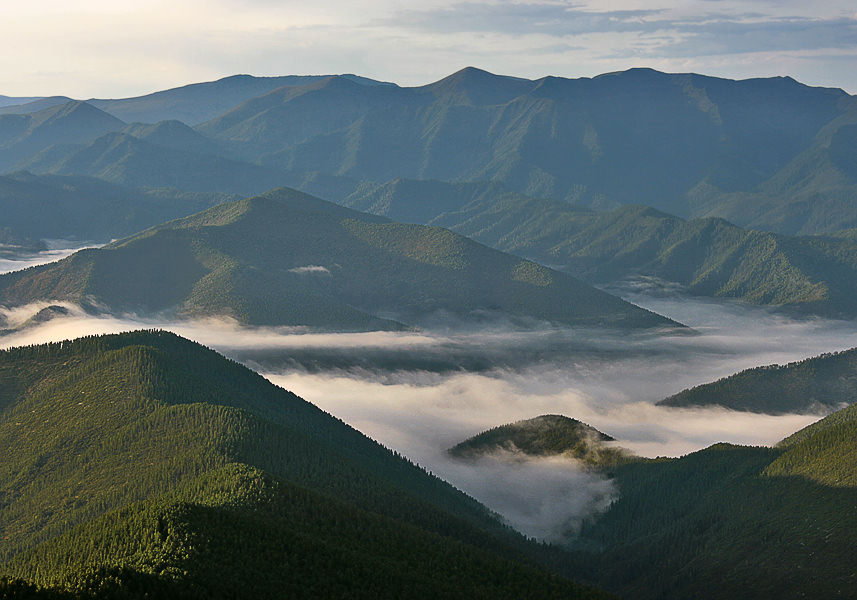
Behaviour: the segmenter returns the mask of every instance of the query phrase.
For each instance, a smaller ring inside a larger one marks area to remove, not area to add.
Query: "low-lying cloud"
[[[317,265],[308,265],[289,269],[289,272],[299,274],[331,275],[329,269],[323,266]]]

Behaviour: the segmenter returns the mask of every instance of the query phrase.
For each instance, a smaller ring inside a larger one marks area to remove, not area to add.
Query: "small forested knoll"
[[[496,427],[480,433],[450,448],[448,452],[453,457],[472,460],[502,452],[515,453],[538,457],[562,455],[592,467],[605,467],[631,459],[631,454],[626,450],[605,444],[616,440],[581,421],[560,415],[543,415],[541,416]]]
[[[854,547],[853,533],[857,528],[857,422],[851,406],[799,432],[775,448],[756,448],[719,444],[680,458],[629,462],[612,469],[619,495],[607,512],[585,525],[574,545],[577,574],[629,598],[762,598],[851,597],[857,578],[853,563]]]
[[[532,80],[497,75],[468,67],[430,85],[408,88],[360,85],[343,77],[333,77],[301,86],[281,88],[248,101],[196,128],[204,135],[244,148],[250,160],[295,173],[316,171],[328,175],[344,175],[358,180],[385,181],[398,177],[452,181],[494,181],[520,193],[586,205],[642,203],[683,216],[694,216],[700,200],[688,196],[704,185],[715,194],[754,190],[812,145],[822,128],[848,112],[853,98],[841,90],[808,87],[786,77],[735,81],[692,74],[669,74],[641,68],[580,79],[549,77]]]
[[[53,588],[45,597],[282,597],[467,597],[599,597],[595,593],[527,564],[523,557],[545,553],[505,528],[483,506],[310,404],[210,350],[166,332],[134,332],[2,351],[0,357],[0,449],[5,457],[0,472],[0,593],[23,595],[32,586]]]
[[[38,300],[66,300],[144,314],[165,311],[177,316],[229,316],[247,324],[298,325],[340,330],[395,329],[403,326],[380,315],[411,323],[439,313],[464,318],[509,317],[525,325],[544,321],[568,325],[609,326],[624,328],[673,327],[675,323],[594,288],[570,276],[484,246],[445,229],[388,222],[385,218],[360,213],[284,188],[257,197],[221,205],[184,219],[173,221],[97,250],[84,250],[60,262],[0,277],[0,303],[18,305]]]
[[[709,406],[718,405],[737,410],[772,414],[828,412],[854,402],[857,397],[857,348],[840,352],[827,354],[784,365],[771,365],[752,368],[711,383],[700,385],[680,392],[658,403],[667,406]]]

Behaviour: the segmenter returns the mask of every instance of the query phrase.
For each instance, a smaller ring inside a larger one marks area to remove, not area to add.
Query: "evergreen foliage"
[[[201,346],[165,332],[143,331],[0,351],[0,448],[7,458],[0,466],[0,567],[2,597],[93,598],[122,597],[315,597],[599,597],[595,593],[528,564],[524,556],[538,556],[542,551],[501,525],[483,506],[327,414],[245,368]]]
[[[735,410],[774,414],[827,412],[853,402],[857,391],[857,348],[840,352],[830,353],[784,365],[771,365],[752,368],[707,384],[703,384],[680,392],[658,403],[667,406],[704,406],[719,405]]]
[[[544,415],[500,426],[482,432],[448,449],[449,454],[457,458],[466,459],[473,459],[501,451],[526,454],[532,456],[551,456],[562,455],[577,460],[590,467],[605,468],[631,459],[631,454],[623,449],[607,445],[615,439],[580,421],[560,415]]]

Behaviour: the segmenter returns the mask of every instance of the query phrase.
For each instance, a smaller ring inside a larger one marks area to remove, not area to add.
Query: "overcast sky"
[[[546,75],[581,77],[643,65],[670,72],[695,72],[733,78],[788,75],[808,84],[839,87],[857,93],[857,4],[852,0],[820,0],[814,3],[794,0],[612,0],[491,2],[480,0],[313,0],[28,0],[4,3],[0,25],[0,94],[21,96],[62,94],[78,98],[131,96],[238,73],[264,75],[354,73],[407,85],[424,85],[470,64],[496,73],[535,78]]]

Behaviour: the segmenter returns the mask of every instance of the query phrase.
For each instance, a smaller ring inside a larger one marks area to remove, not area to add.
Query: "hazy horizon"
[[[501,74],[531,78],[546,76],[580,77],[644,66],[668,72],[691,72],[736,79],[789,75],[810,86],[840,87],[853,94],[857,89],[857,17],[853,5],[843,0],[828,0],[810,5],[795,2],[757,3],[746,1],[664,0],[657,4],[632,0],[608,4],[596,0],[580,3],[547,0],[504,3],[437,0],[410,9],[390,0],[334,1],[315,3],[219,0],[203,3],[196,0],[177,6],[158,0],[139,2],[84,1],[70,4],[52,0],[7,6],[0,31],[9,49],[0,59],[0,94],[10,96],[66,95],[81,99],[130,97],[241,73],[261,76],[350,73],[409,86],[429,83],[469,65]]]

